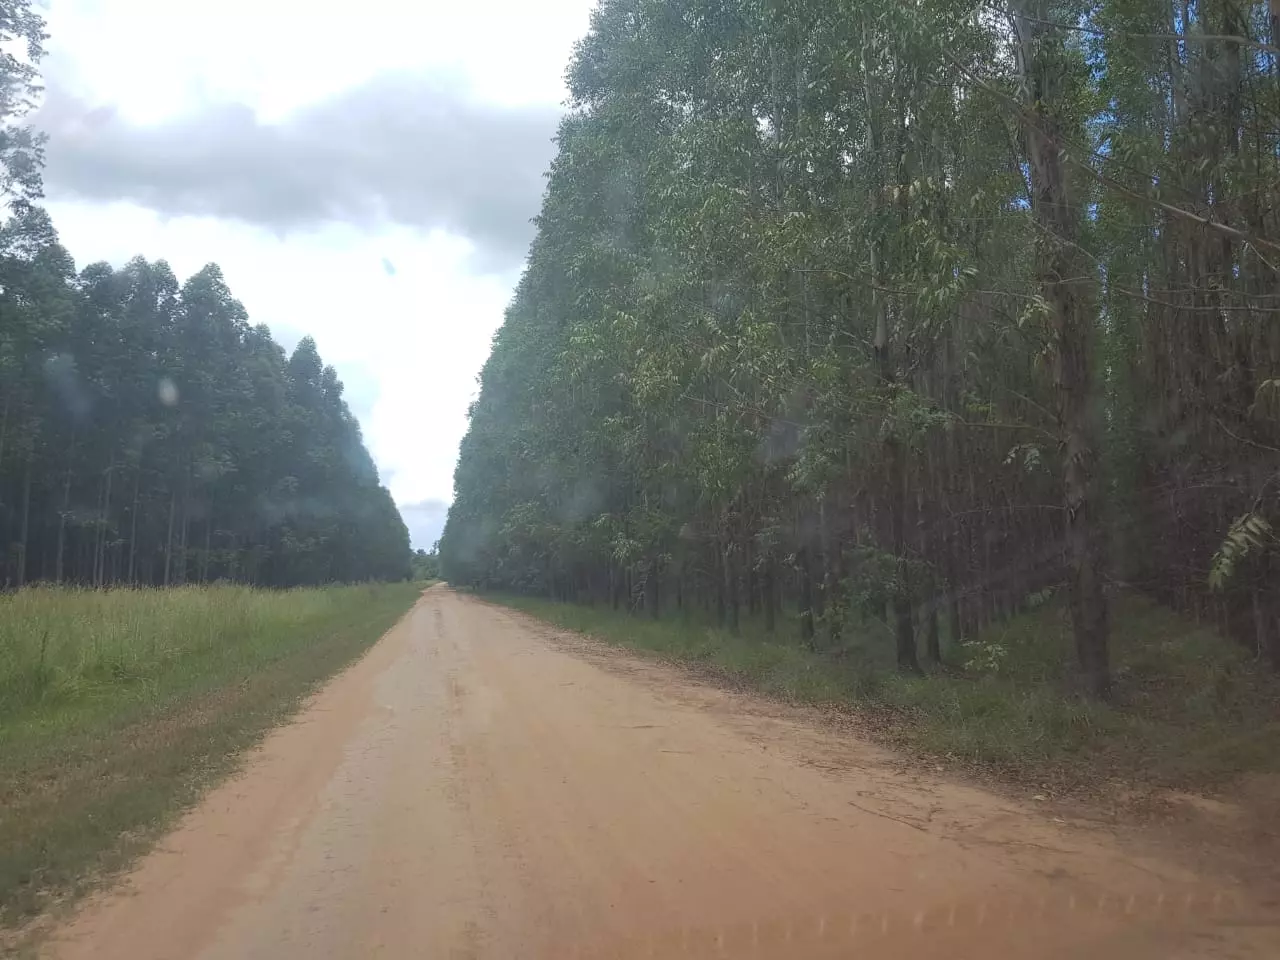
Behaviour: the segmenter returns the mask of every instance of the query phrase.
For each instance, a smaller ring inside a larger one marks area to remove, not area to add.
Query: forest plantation
[[[120,269],[96,262],[77,272],[40,200],[46,136],[29,121],[42,90],[39,69],[48,36],[44,18],[29,0],[17,0],[0,8],[0,123],[0,194],[10,215],[0,225],[0,590],[38,581],[86,586],[177,585],[225,580],[280,587],[347,581],[407,579],[412,573],[409,534],[365,447],[335,371],[323,363],[311,338],[305,336],[288,355],[263,324],[254,326],[213,263],[180,284],[167,263],[136,257]]]
[[[213,264],[180,285],[167,264],[135,259],[119,270],[95,263],[77,273],[43,210],[29,206],[0,230],[0,540],[9,547],[0,559],[0,580],[15,587],[36,579],[96,586],[116,584],[174,585],[223,579],[279,586],[362,580],[402,580],[411,571],[408,533],[361,440],[360,428],[342,398],[342,384],[306,337],[287,355],[264,326],[253,326]]]
[[[380,482],[334,369],[324,365],[310,337],[287,355],[265,326],[253,326],[212,263],[180,285],[167,264],[136,258],[119,270],[98,262],[77,273],[45,211],[23,203],[0,231],[0,544],[0,584],[13,587],[37,580],[85,585],[175,585],[226,579],[273,587],[373,579],[406,579],[410,573],[409,535],[389,494]]]
[[[443,575],[454,584],[626,608],[639,615],[696,614],[735,632],[745,617],[816,649],[836,650],[860,621],[887,623],[898,668],[913,673],[988,626],[1048,600],[1061,601],[1074,638],[1077,682],[1099,698],[1111,690],[1109,608],[1119,594],[1135,592],[1220,630],[1280,669],[1280,583],[1273,530],[1280,515],[1280,30],[1274,3],[1227,0],[1056,0],[1005,4],[844,0],[602,0],[568,70],[572,109],[564,120],[528,264],[486,367],[456,474],[456,498],[441,545]]]

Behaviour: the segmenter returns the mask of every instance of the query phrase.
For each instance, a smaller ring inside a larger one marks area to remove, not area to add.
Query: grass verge
[[[648,620],[613,611],[520,596],[487,597],[562,627],[697,668],[700,672],[780,698],[859,713],[870,731],[894,744],[1008,780],[1074,793],[1109,779],[1162,786],[1209,787],[1247,771],[1280,771],[1280,681],[1238,645],[1138,596],[1118,596],[1113,605],[1114,702],[1104,705],[1086,701],[1070,693],[1071,638],[1065,611],[1054,603],[990,629],[972,643],[944,648],[945,667],[921,677],[904,677],[892,670],[893,640],[880,625],[847,630],[838,647],[814,650],[789,639],[765,634],[759,624],[746,623],[738,637],[694,619]]]
[[[35,587],[0,597],[0,907],[0,927],[15,928],[56,902],[67,901],[141,852],[180,811],[233,769],[240,753],[295,710],[303,696],[367,649],[413,604],[423,584],[397,583],[270,592],[230,585],[153,590],[92,591]]]

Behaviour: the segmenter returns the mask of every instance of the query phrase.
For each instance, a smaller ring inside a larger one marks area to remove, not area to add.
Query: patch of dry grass
[[[241,752],[295,710],[304,695],[367,649],[414,603],[422,585],[399,583],[271,592],[231,585],[154,590],[93,591],[36,587],[0,597],[0,891],[0,927],[20,924],[55,901],[71,898],[93,880],[122,866],[150,844],[172,817],[233,768]]]

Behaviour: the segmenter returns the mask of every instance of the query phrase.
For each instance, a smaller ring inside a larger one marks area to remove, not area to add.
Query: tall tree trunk
[[[838,587],[840,578],[840,538],[833,535],[829,494],[824,493],[819,502],[819,538],[822,573],[821,587],[825,617],[824,631],[825,637],[824,642],[833,648],[839,644],[842,632],[842,605]]]
[[[135,583],[138,511],[140,503],[140,494],[141,462],[140,460],[135,473],[135,484],[133,493],[130,522],[130,541],[128,561],[127,582],[131,585]]]
[[[882,449],[885,466],[884,479],[892,549],[897,561],[896,583],[891,605],[895,625],[896,651],[899,669],[909,672],[919,672],[907,579],[909,571],[905,555],[905,477],[904,454],[894,424],[885,422]],[[874,322],[873,348],[879,376],[884,419],[891,419],[897,372],[892,355],[888,305],[882,292],[886,285],[882,225],[874,222],[872,239],[869,246]],[[888,185],[883,175],[883,150],[878,115],[885,105],[877,102],[870,63],[873,54],[869,37],[864,28],[861,68],[866,114],[866,133],[872,168],[870,195],[873,222],[879,220],[882,206],[881,194]]]
[[[214,519],[213,515],[212,502],[210,504],[205,526],[205,540],[201,558],[199,578],[199,582],[203,584],[207,582],[208,578]]]
[[[1054,351],[1054,380],[1064,452],[1063,484],[1073,630],[1084,688],[1093,697],[1106,698],[1110,690],[1107,606],[1103,586],[1102,552],[1103,531],[1096,515],[1094,470],[1098,443],[1092,364],[1094,319],[1090,312],[1090,269],[1079,255],[1080,212],[1071,192],[1063,156],[1062,97],[1061,84],[1066,81],[1065,46],[1061,31],[1045,23],[1044,10],[1019,7],[1015,16],[1020,68],[1024,89],[1024,125],[1031,173],[1034,213],[1040,229],[1037,246],[1042,294],[1049,309]]]
[[[8,435],[11,402],[13,390],[6,390],[2,414],[0,414],[0,474],[2,476]]]
[[[55,557],[55,582],[61,584],[64,577],[64,562],[67,519],[70,505],[70,495],[73,473],[73,464],[75,443],[74,436],[68,451],[68,464],[65,472],[61,507],[59,511]]]
[[[233,582],[238,582],[241,575],[241,553],[238,544],[239,534],[233,530],[230,534],[228,549],[229,559],[228,563],[227,578]],[[594,604],[594,594],[591,600]]]
[[[721,542],[717,546],[714,569],[716,582],[715,595],[716,622],[718,627],[724,628],[727,622],[728,602],[727,593],[728,573],[726,567],[726,557],[725,548]]]
[[[173,550],[173,537],[177,496],[176,489],[171,491],[170,505],[168,513],[163,583],[167,587],[171,585],[173,568],[172,560]]]
[[[800,580],[799,587],[800,616],[799,620],[801,639],[807,644],[812,645],[815,634],[814,597],[810,552],[807,547],[801,547],[797,554],[798,575]]]
[[[928,509],[925,500],[925,485],[934,479],[934,470],[928,469],[923,471],[916,484],[916,501],[918,537],[919,548],[924,562],[923,603],[922,615],[924,623],[926,658],[934,664],[941,663],[938,609],[939,603],[939,579],[936,572],[938,561],[936,554],[935,512]],[[926,462],[932,463],[931,452]]]
[[[740,631],[740,608],[741,604],[736,545],[729,539],[724,549],[723,558],[724,589],[726,596],[728,619],[728,629],[735,635]]]
[[[777,599],[777,590],[775,582],[773,555],[769,555],[765,560],[760,579],[765,631],[772,635],[776,629]]]
[[[961,599],[955,552],[955,538],[951,537],[948,542],[946,560],[948,565],[947,574],[947,602],[949,637],[949,641],[953,646],[962,643],[966,639],[961,614]]]
[[[98,510],[94,525],[94,535],[90,547],[90,583],[96,589],[100,584],[100,562],[102,555],[101,547],[103,542],[105,525],[104,519],[105,513],[107,475],[104,471],[99,486],[99,495]]]
[[[97,547],[97,555],[95,563],[95,587],[103,587],[106,576],[106,554],[107,530],[110,512],[114,470],[114,455],[111,456],[104,483],[105,487],[99,521],[99,535]]]
[[[933,664],[941,664],[942,660],[940,645],[940,629],[938,612],[936,603],[932,598],[926,607],[925,616],[925,633],[926,655]]]
[[[178,561],[175,573],[176,580],[179,585],[187,584],[187,574],[188,556],[187,552],[190,514],[191,484],[192,467],[188,465],[184,485],[178,539]]]
[[[16,583],[18,587],[22,587],[26,581],[29,535],[30,507],[30,498],[32,477],[31,472],[31,464],[32,456],[28,454],[24,467],[22,501],[19,542],[19,549],[16,566]]]
[[[889,506],[892,531],[892,548],[897,560],[897,576],[892,601],[895,629],[897,663],[900,670],[913,673],[920,673],[912,616],[910,570],[906,556],[905,516],[906,512],[905,489],[906,478],[902,463],[903,455],[901,444],[894,438],[886,443],[888,462],[886,481],[889,485]]]

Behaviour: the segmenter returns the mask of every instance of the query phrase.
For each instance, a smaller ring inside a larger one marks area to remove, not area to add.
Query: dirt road
[[[296,722],[275,732],[251,758],[241,776],[214,791],[118,889],[91,902],[45,947],[51,957],[105,960],[397,958],[636,957],[1136,958],[1280,956],[1280,942],[1237,890],[1159,860],[1119,852],[1103,835],[968,787],[911,774],[875,748],[824,731],[799,712],[701,686],[663,668],[612,654],[512,613],[436,587],[363,659],[320,693]]]

